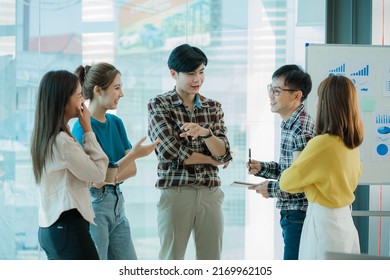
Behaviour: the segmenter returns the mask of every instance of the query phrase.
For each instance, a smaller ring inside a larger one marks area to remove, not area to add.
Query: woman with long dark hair
[[[343,76],[329,76],[318,87],[318,97],[316,127],[316,136],[311,140],[295,162],[282,175],[280,181],[281,189],[290,193],[304,192],[309,202],[308,208],[302,231],[299,253],[299,259],[327,259],[327,252],[348,253],[360,253],[359,239],[358,234],[352,218],[351,205],[355,199],[354,192],[357,186],[362,170],[359,147],[363,140],[364,131],[358,107],[358,96],[354,85],[351,80]]]
[[[34,126],[32,134],[31,151],[34,175],[40,191],[39,216],[39,230],[38,235],[40,244],[49,259],[99,259],[97,251],[89,232],[89,225],[94,221],[94,214],[89,193],[90,182],[100,182],[105,179],[108,163],[108,159],[98,143],[91,127],[89,110],[84,104],[80,82],[77,76],[65,70],[47,72],[43,77],[39,86]],[[86,132],[83,139],[84,144],[83,148],[73,137],[68,126],[68,121],[73,118],[78,118],[83,128]]]

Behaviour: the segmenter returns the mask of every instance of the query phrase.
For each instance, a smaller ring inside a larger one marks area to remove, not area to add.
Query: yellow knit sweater
[[[359,148],[351,149],[347,148],[339,136],[324,134],[315,137],[309,141],[307,145],[298,158],[290,167],[283,172],[280,181],[280,188],[287,192],[293,193],[304,192],[308,200],[330,208],[339,208],[349,205],[354,201],[355,197],[353,193],[357,186],[362,171],[362,167]]]

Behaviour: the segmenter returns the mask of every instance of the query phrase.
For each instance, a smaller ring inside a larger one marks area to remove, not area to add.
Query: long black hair
[[[47,159],[52,156],[52,149],[57,135],[63,130],[71,136],[71,134],[64,120],[64,110],[70,98],[77,88],[79,83],[78,77],[74,74],[65,70],[58,70],[46,73],[41,80],[39,85],[36,109],[35,114],[34,127],[32,133],[31,148],[30,152],[31,152],[34,175],[37,183],[40,183]]]

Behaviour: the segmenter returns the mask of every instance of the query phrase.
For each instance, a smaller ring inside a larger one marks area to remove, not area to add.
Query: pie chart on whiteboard
[[[377,151],[378,155],[379,155],[383,156],[387,154],[389,149],[387,145],[385,144],[381,144],[377,146]]]

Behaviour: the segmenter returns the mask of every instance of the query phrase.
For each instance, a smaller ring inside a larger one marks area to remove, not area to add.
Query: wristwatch
[[[202,139],[206,139],[212,137],[213,135],[212,131],[210,130],[212,129],[207,129],[209,130],[209,134],[206,136],[201,136]]]

